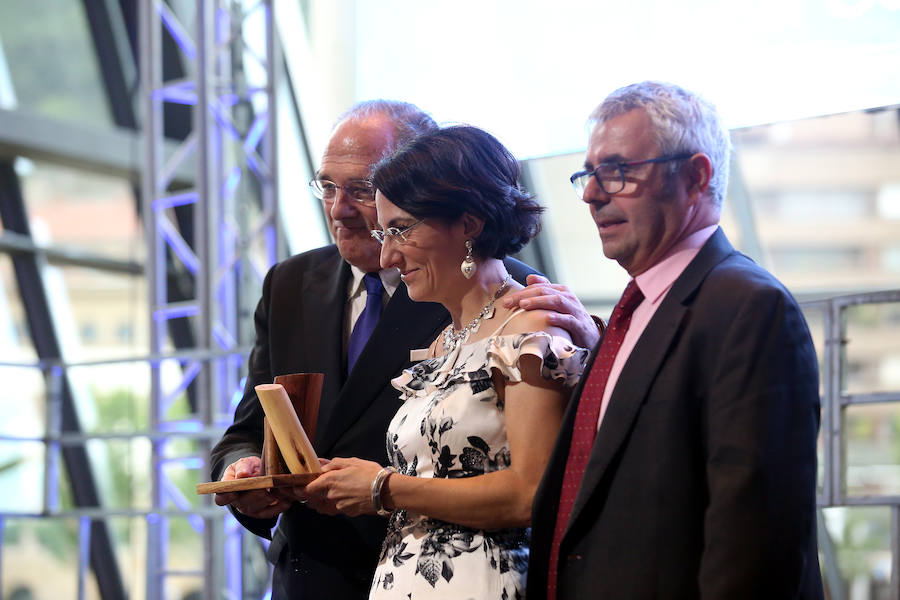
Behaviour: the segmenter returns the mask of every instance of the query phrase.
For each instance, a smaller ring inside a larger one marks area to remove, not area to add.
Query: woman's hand
[[[350,516],[356,516],[375,513],[371,496],[371,489],[374,479],[382,467],[377,463],[356,458],[335,458],[323,467],[323,474],[304,487],[308,506],[323,514],[332,515],[340,513]]]

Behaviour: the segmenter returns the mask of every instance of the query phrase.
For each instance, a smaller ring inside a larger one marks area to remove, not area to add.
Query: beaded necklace
[[[477,332],[483,319],[492,317],[494,312],[493,308],[496,301],[507,287],[511,277],[508,273],[500,286],[488,302],[470,323],[466,326],[458,331],[453,328],[452,325],[445,330],[443,336],[443,349],[445,354],[449,353],[459,345],[467,341],[471,333]]]

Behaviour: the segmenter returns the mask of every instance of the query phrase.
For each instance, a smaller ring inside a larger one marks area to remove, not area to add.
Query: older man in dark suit
[[[426,347],[450,321],[446,312],[439,304],[411,302],[396,270],[380,270],[380,246],[369,233],[377,224],[373,190],[368,179],[373,164],[415,135],[437,127],[433,120],[413,105],[387,101],[362,102],[346,113],[334,128],[312,186],[322,199],[335,244],[294,256],[274,266],[265,277],[262,297],[255,312],[256,341],[249,360],[249,372],[243,397],[235,412],[235,419],[213,451],[212,477],[226,480],[259,474],[262,443],[263,412],[253,389],[259,383],[271,383],[276,375],[314,371],[325,374],[314,444],[319,457],[352,456],[387,463],[385,439],[388,424],[398,407],[398,393],[389,382],[410,364],[410,349]],[[230,506],[239,521],[253,533],[273,540],[268,555],[274,565],[273,598],[280,599],[350,600],[367,597],[386,526],[384,517],[325,516],[276,492],[263,491],[217,494],[216,503]],[[506,268],[520,281],[533,270],[511,259]],[[362,323],[369,323],[370,334],[361,337]],[[270,531],[281,514],[274,536]]]
[[[605,255],[619,262],[632,276],[595,356],[575,395],[534,505],[532,550],[528,581],[528,600],[549,599],[817,599],[822,597],[815,528],[816,437],[820,414],[816,357],[805,320],[792,296],[773,276],[733,249],[718,223],[726,185],[730,142],[712,105],[674,85],[646,82],[617,90],[595,110],[584,170],[571,177],[596,222]]]

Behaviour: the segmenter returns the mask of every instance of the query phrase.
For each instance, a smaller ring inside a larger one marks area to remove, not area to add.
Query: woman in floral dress
[[[379,226],[372,234],[382,242],[381,267],[398,267],[411,299],[442,303],[450,313],[453,322],[423,354],[421,361],[391,382],[400,391],[400,405],[386,435],[391,468],[354,458],[336,458],[325,466],[323,475],[307,486],[306,493],[327,498],[325,511],[349,514],[390,514],[389,528],[370,594],[370,599],[511,599],[524,597],[531,504],[558,431],[569,392],[580,376],[588,350],[574,346],[566,331],[547,325],[546,312],[505,309],[497,300],[510,290],[520,288],[508,276],[501,258],[519,250],[538,232],[540,206],[518,186],[519,164],[493,136],[474,127],[455,126],[421,136],[380,163],[373,174]]]

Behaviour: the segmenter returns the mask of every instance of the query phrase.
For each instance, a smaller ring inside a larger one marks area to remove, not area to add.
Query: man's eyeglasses
[[[371,236],[383,245],[386,239],[390,238],[395,242],[401,245],[405,245],[408,241],[406,235],[415,227],[424,222],[424,218],[404,228],[390,227],[384,230],[371,230]]]
[[[637,182],[628,180],[625,173],[631,168],[647,164],[662,163],[690,158],[693,153],[680,153],[671,155],[666,155],[644,160],[624,162],[612,162],[602,163],[591,171],[585,170],[577,172],[571,176],[570,180],[578,197],[583,200],[584,190],[593,176],[605,193],[610,195],[624,193],[632,193],[637,187]]]
[[[368,205],[374,204],[375,198],[375,189],[372,183],[367,180],[350,180],[343,185],[339,185],[329,180],[316,178],[310,181],[309,185],[316,197],[327,203],[334,203],[338,190],[343,190],[346,195],[355,201]]]

